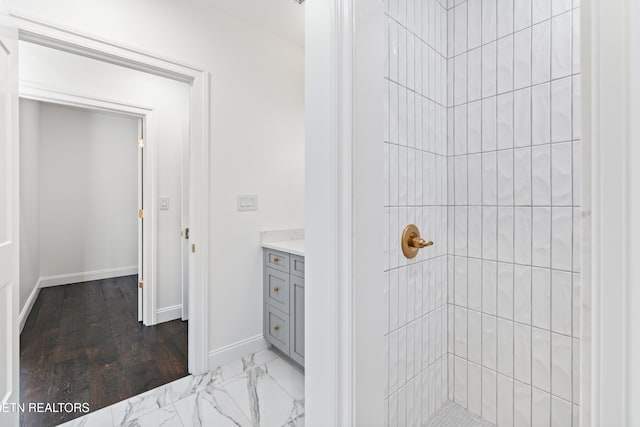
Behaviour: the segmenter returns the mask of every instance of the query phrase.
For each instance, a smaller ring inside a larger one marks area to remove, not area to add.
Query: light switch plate
[[[257,195],[237,195],[237,211],[258,211],[258,204]]]
[[[159,201],[160,206],[160,210],[165,210],[163,211],[169,210],[170,205],[170,201],[169,197],[160,197]]]

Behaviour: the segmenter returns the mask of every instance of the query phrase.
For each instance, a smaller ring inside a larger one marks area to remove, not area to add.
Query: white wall
[[[136,118],[86,110],[45,103],[40,104],[39,157],[40,255],[40,276],[45,277],[76,274],[104,270],[118,270],[129,268],[137,272],[137,122]],[[122,275],[116,271],[114,275]]]
[[[209,347],[214,350],[250,337],[260,335],[262,330],[261,253],[258,234],[262,229],[297,228],[303,227],[304,169],[304,92],[303,75],[304,53],[301,47],[246,25],[221,13],[209,2],[192,0],[178,3],[169,0],[153,1],[76,1],[53,5],[45,0],[9,1],[10,9],[173,58],[200,65],[211,72],[211,196],[210,310]],[[259,194],[260,211],[253,213],[238,213],[235,209],[235,195]]]
[[[20,100],[19,122],[20,142],[20,312],[24,308],[40,277],[40,230],[39,213],[40,209],[39,196],[40,157],[39,152],[39,129],[40,103],[34,101]]]

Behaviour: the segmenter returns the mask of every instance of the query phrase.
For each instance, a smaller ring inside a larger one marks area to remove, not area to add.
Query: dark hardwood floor
[[[38,402],[89,402],[91,412],[188,375],[187,374],[187,322],[176,320],[147,328],[137,321],[137,276],[123,277],[41,289],[21,335],[20,356],[20,383],[21,403]],[[45,413],[26,413],[21,416],[21,427],[45,427],[54,426],[85,414]]]

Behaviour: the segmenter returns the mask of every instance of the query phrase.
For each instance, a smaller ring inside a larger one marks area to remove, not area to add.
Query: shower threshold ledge
[[[454,403],[450,401],[446,401],[443,405],[441,409],[437,411],[423,427],[495,427],[495,425],[487,421]]]

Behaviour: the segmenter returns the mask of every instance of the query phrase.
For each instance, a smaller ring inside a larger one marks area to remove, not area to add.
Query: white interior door
[[[19,197],[18,167],[19,163],[18,150],[18,133],[17,37],[17,31],[12,26],[0,3],[0,394],[1,404],[19,402],[19,349],[18,318],[19,304],[18,215]],[[4,411],[0,412],[0,425],[9,427],[18,425],[18,413],[14,411]]]
[[[144,190],[144,126],[143,119],[139,119],[138,122],[138,210],[139,208],[138,217],[138,321],[142,322],[144,318],[143,290],[144,276],[143,270],[144,264],[144,215],[139,212],[143,212]]]

